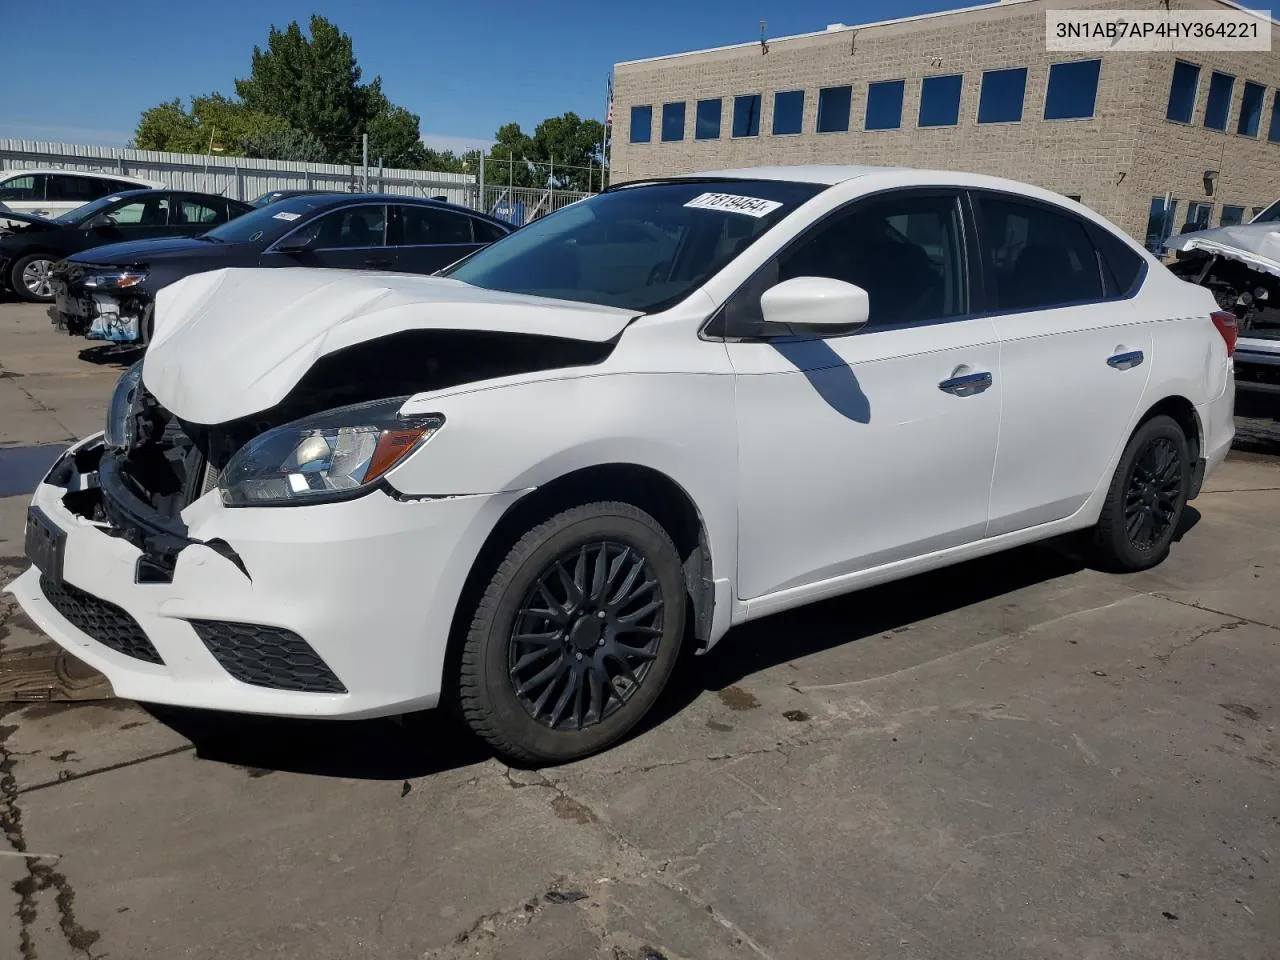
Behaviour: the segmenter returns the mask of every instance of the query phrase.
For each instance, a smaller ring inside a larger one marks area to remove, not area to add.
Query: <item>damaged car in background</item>
[[[370,717],[451,704],[497,752],[527,764],[570,760],[614,744],[646,716],[687,648],[707,652],[735,625],[824,598],[1073,531],[1085,531],[1098,562],[1119,571],[1147,570],[1168,556],[1185,508],[1232,443],[1234,317],[1217,311],[1210,293],[1189,287],[1097,214],[1048,191],[977,174],[852,167],[780,167],[621,184],[538,220],[433,277],[331,270],[226,269],[190,275],[158,292],[154,339],[112,395],[105,430],[69,447],[34,491],[25,539],[32,566],[8,587],[40,629],[109,679],[118,697],[204,709],[303,717]]]
[[[156,292],[185,276],[232,267],[327,267],[429,274],[512,232],[512,226],[469,209],[413,197],[321,193],[287,196],[198,235],[105,246],[74,256],[59,264],[53,278],[56,294],[55,323],[72,334],[119,343],[148,343],[152,335]]]
[[[1248,223],[1186,233],[1169,241],[1167,247],[1177,258],[1169,267],[1177,276],[1205,287],[1212,292],[1221,308],[1232,311],[1237,318],[1239,337],[1234,358],[1236,382],[1239,389],[1258,394],[1280,395],[1280,201],[1276,201]]]

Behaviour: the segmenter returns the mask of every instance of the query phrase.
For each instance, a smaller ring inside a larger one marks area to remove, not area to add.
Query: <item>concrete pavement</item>
[[[709,657],[689,661],[651,724],[617,749],[580,763],[533,772],[506,768],[442,715],[357,723],[304,723],[153,710],[114,700],[0,706],[0,956],[24,957],[571,958],[949,958],[1274,957],[1280,954],[1280,596],[1280,447],[1263,418],[1249,425],[1250,451],[1213,476],[1169,562],[1148,574],[1117,578],[1088,570],[1062,545],[1024,549],[778,616],[733,632]],[[80,360],[85,343],[54,334],[37,308],[0,304],[0,451],[57,443],[99,428],[118,367]],[[6,601],[0,604],[0,668],[47,653],[31,624]],[[24,497],[0,497],[0,583],[19,571]]]

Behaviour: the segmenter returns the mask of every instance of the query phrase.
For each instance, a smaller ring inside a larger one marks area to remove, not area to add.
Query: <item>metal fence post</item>
[[[485,155],[481,149],[479,161],[478,196],[478,202],[475,207],[482,212],[487,212],[487,206],[485,194]]]

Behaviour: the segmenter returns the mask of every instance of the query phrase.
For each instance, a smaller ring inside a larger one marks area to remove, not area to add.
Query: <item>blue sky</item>
[[[264,44],[269,27],[321,13],[351,35],[366,78],[381,74],[388,97],[420,115],[423,135],[433,145],[458,148],[491,138],[498,125],[515,119],[530,132],[540,119],[568,111],[602,119],[607,78],[614,62],[756,39],[763,18],[772,37],[823,29],[829,22],[858,23],[966,5],[955,0],[649,0],[635,3],[542,2],[506,0],[466,3],[419,0],[367,0],[363,3],[284,0],[223,0],[217,3],[188,0],[129,0],[104,7],[100,0],[62,0],[56,6],[56,24],[82,24],[82,29],[58,29],[5,44],[3,78],[0,82],[0,136],[118,145],[130,138],[141,110],[163,100],[214,91],[232,94],[234,77],[248,75],[253,44]]]

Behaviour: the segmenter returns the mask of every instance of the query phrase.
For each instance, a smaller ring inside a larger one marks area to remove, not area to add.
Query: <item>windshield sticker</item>
[[[273,219],[288,221],[293,221],[300,218],[301,214],[292,212],[282,211],[273,215]]]
[[[703,193],[683,205],[687,208],[720,210],[743,214],[758,218],[764,217],[782,206],[781,202],[752,197],[721,193]]]

